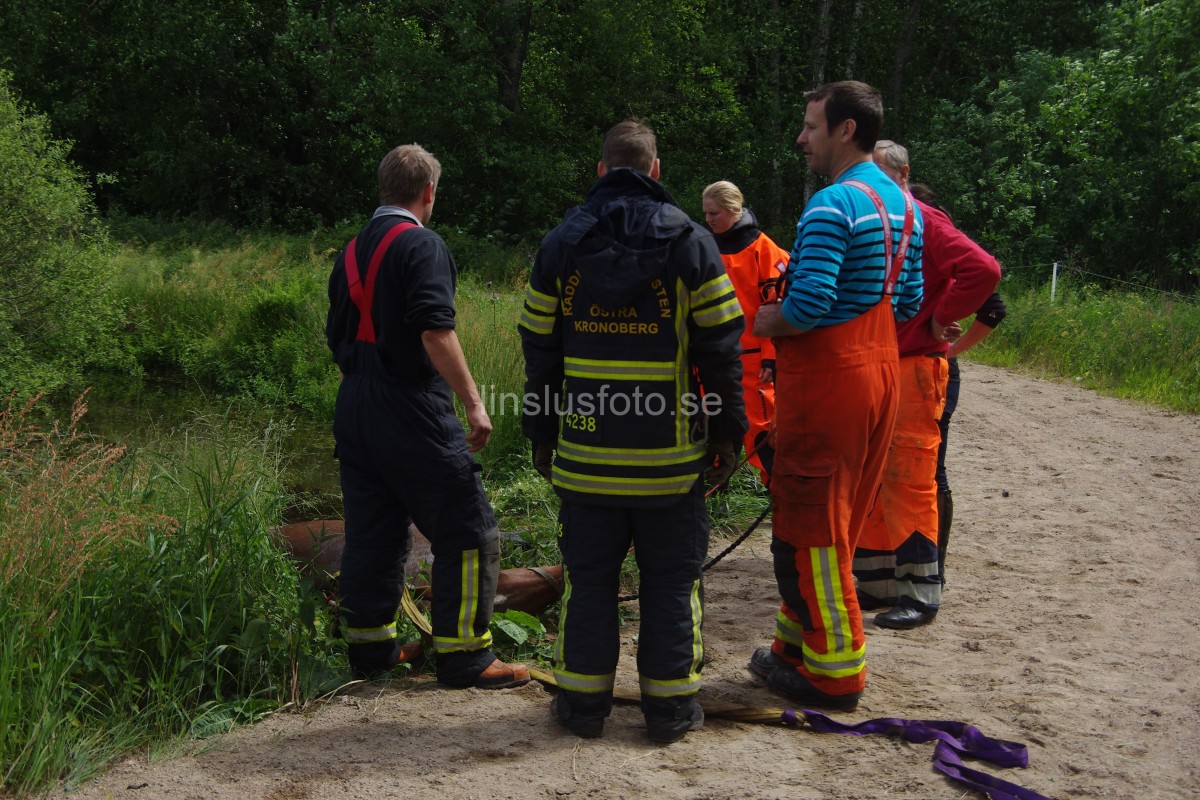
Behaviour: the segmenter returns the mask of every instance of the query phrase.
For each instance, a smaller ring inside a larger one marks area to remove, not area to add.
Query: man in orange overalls
[[[946,355],[955,336],[950,327],[980,307],[994,291],[1001,274],[999,262],[954,226],[945,212],[914,198],[925,224],[922,269],[924,297],[919,314],[897,327],[901,388],[897,419],[878,501],[869,515],[854,558],[860,608],[891,606],[873,619],[879,627],[906,630],[933,622],[941,603],[939,517],[947,502],[940,498],[936,477],[941,436],[939,425],[946,404],[949,367]],[[908,191],[909,160],[907,148],[887,139],[876,144],[873,160],[903,189]]]
[[[799,222],[781,303],[760,307],[753,332],[777,338],[777,442],[772,485],[774,570],[782,600],[772,645],[755,651],[748,667],[775,691],[800,706],[854,710],[865,687],[865,639],[852,574],[852,556],[881,480],[898,404],[898,356],[895,323],[915,315],[921,304],[922,221],[910,198],[872,162],[872,151],[883,121],[880,92],[862,82],[844,81],[825,85],[808,93],[804,127],[798,139],[812,171],[832,177],[834,183],[812,196]]]

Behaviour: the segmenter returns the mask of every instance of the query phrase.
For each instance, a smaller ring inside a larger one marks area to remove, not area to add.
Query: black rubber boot
[[[612,695],[588,695],[560,690],[553,700],[551,706],[552,715],[558,723],[580,738],[597,738],[602,736],[605,719],[612,711]]]
[[[938,526],[938,559],[939,579],[943,587],[945,586],[945,562],[953,517],[953,504],[952,493],[948,490],[939,490],[937,496]]]
[[[704,720],[703,710],[693,695],[676,698],[642,698],[642,706],[649,738],[656,743],[670,744],[681,740],[688,732],[702,727]]]

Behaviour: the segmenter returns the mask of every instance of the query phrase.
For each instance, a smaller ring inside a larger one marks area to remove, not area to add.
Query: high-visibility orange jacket
[[[786,269],[790,254],[761,231],[754,215],[749,209],[744,209],[741,218],[723,234],[714,234],[721,256],[746,320],[746,328],[741,338],[742,358],[742,383],[749,427],[744,443],[747,454],[754,450],[756,440],[762,432],[769,430],[774,417],[775,391],[773,382],[763,382],[758,376],[765,360],[773,370],[776,353],[772,339],[756,337],[752,331],[758,309],[764,301],[764,291],[773,286]],[[750,460],[752,465],[760,470],[765,484],[769,477],[759,457],[755,455]]]
[[[714,236],[729,278],[732,282],[746,321],[746,328],[740,340],[744,354],[758,353],[761,359],[775,359],[775,349],[771,339],[756,337],[753,333],[753,327],[758,308],[763,304],[763,289],[768,284],[773,284],[786,270],[789,254],[761,231],[754,215],[749,209],[744,209],[741,218],[725,232]]]

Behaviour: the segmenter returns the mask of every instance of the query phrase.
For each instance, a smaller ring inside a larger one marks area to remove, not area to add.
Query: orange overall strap
[[[407,230],[417,227],[416,223],[400,222],[387,231],[371,257],[365,282],[361,281],[356,255],[356,247],[357,237],[351,241],[346,250],[346,273],[350,297],[359,311],[360,316],[356,340],[372,343],[377,341],[371,313],[375,283],[379,267],[388,248],[397,236]]]
[[[915,222],[912,198],[908,192],[902,191],[905,202],[905,219],[900,242],[885,280],[883,297],[891,297],[894,293],[894,288],[905,260]],[[882,222],[886,252],[891,251],[891,224],[885,205],[876,191],[864,182],[856,180],[847,180],[843,184],[856,188],[865,193],[875,206]]]

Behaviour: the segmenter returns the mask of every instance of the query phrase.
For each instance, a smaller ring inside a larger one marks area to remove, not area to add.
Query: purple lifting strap
[[[934,721],[879,718],[855,724],[841,723],[815,711],[786,709],[780,717],[785,724],[797,725],[804,721],[820,732],[858,735],[877,734],[895,735],[916,744],[938,739],[934,754],[934,767],[949,777],[983,793],[993,800],[1049,800],[1046,796],[964,765],[960,756],[977,758],[1002,767],[1028,767],[1028,749],[1021,743],[989,738],[973,726],[958,721]]]

